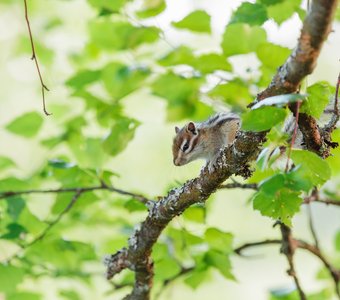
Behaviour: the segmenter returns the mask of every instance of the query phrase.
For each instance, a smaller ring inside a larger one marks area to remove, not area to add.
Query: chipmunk
[[[236,137],[236,135],[240,126],[240,118],[236,114],[226,113],[219,113],[200,123],[189,122],[181,129],[176,126],[175,129],[176,135],[173,141],[172,151],[173,153],[173,163],[177,166],[182,166],[194,160],[202,158],[206,160],[209,172],[213,171],[215,167],[216,161],[219,155],[220,151],[224,149],[228,145],[232,144]]]

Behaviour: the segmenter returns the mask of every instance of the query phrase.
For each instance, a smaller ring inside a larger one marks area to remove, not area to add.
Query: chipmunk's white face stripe
[[[198,137],[198,135],[196,135],[192,137],[190,141],[189,147],[187,152],[191,152],[196,145],[197,144],[196,141]]]
[[[180,149],[184,152],[185,152],[190,148],[186,147],[185,147],[188,142],[188,140],[186,139],[184,139],[180,147]]]

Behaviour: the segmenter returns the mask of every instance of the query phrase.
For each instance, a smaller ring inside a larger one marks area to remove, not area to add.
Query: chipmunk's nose
[[[175,158],[174,157],[173,162],[175,166],[180,166],[181,164],[180,163],[180,159],[179,158]]]

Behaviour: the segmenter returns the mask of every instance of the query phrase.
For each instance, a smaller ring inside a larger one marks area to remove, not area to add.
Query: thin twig
[[[311,203],[307,204],[307,211],[309,227],[313,238],[314,240],[315,247],[319,249],[319,243],[315,228],[313,220],[312,210],[311,207]]]
[[[302,288],[298,277],[295,268],[294,259],[295,249],[297,248],[297,244],[292,235],[291,229],[287,226],[284,224],[282,222],[280,226],[282,238],[282,244],[281,251],[286,257],[289,265],[289,269],[287,272],[294,280],[297,289],[301,300],[307,300],[306,296]]]
[[[35,194],[56,193],[64,193],[81,191],[81,193],[94,191],[97,190],[105,190],[132,197],[139,201],[140,202],[145,204],[151,200],[139,194],[132,193],[124,190],[115,188],[104,184],[103,184],[99,186],[87,187],[83,187],[63,188],[51,189],[41,190],[37,189],[18,191],[0,191],[0,200],[6,198],[19,195],[28,194]]]
[[[220,185],[219,188],[220,189],[230,189],[235,188],[248,189],[252,189],[256,190],[258,189],[258,185],[254,183],[246,184],[239,183],[237,182],[232,182],[234,183],[229,183]]]
[[[48,112],[46,108],[45,97],[45,90],[48,91],[49,91],[48,87],[45,84],[42,77],[36,53],[34,44],[33,37],[28,16],[27,0],[24,0],[25,13],[25,17],[28,29],[30,40],[32,51],[32,55],[31,59],[35,61],[36,68],[38,73],[41,85],[42,96],[43,104],[43,110],[46,116],[47,115],[48,116],[52,114]]]
[[[243,250],[254,247],[259,246],[267,245],[280,244],[282,243],[282,240],[277,239],[273,239],[269,240],[269,239],[267,240],[256,242],[247,243],[235,249],[234,250],[235,253],[240,256],[244,256],[242,253]]]
[[[290,158],[291,156],[292,149],[294,145],[296,139],[298,126],[299,112],[300,107],[301,105],[301,101],[297,101],[296,106],[295,124],[294,130],[290,145],[288,152],[286,165],[285,170],[285,172],[288,172]]]
[[[337,81],[334,102],[333,116],[332,117],[329,123],[325,126],[324,130],[328,132],[332,132],[335,128],[340,116],[338,104],[338,99],[340,80],[340,72],[337,79]]]
[[[55,219],[51,222],[48,225],[43,231],[30,242],[26,244],[23,245],[20,250],[18,250],[15,254],[10,257],[6,259],[6,263],[8,263],[15,258],[17,258],[22,252],[23,251],[32,246],[43,239],[44,239],[47,234],[61,219],[66,213],[70,211],[71,207],[72,208],[79,198],[84,191],[80,190],[78,190],[71,199],[67,206],[65,207],[63,211],[61,211]]]
[[[340,289],[339,285],[340,279],[340,269],[336,269],[327,259],[322,253],[320,249],[317,247],[313,245],[311,245],[301,240],[297,240],[297,247],[308,251],[319,258],[323,263],[326,268],[329,272],[334,282],[335,286],[335,290],[338,297],[340,300]]]

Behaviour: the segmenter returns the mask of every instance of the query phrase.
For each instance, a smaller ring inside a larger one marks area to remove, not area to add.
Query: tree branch
[[[265,139],[266,132],[255,133],[251,132],[241,132],[233,144],[224,150],[217,162],[219,167],[210,175],[205,167],[199,177],[185,183],[182,187],[171,190],[167,195],[153,205],[149,205],[149,213],[145,220],[129,239],[128,248],[122,250],[127,251],[126,257],[129,263],[125,266],[135,272],[135,283],[131,294],[125,299],[149,299],[152,282],[153,270],[150,256],[153,246],[164,229],[170,221],[194,203],[205,202],[211,194],[215,192],[224,181],[234,174],[247,177],[251,174],[248,164],[256,158]],[[330,31],[332,17],[336,8],[337,0],[315,0],[304,22],[298,45],[286,62],[279,70],[269,87],[265,91],[258,95],[258,101],[271,96],[295,92],[305,76],[311,73],[314,68],[323,43]],[[309,149],[320,149],[322,142],[318,128],[314,119],[309,120],[306,115],[300,114],[299,126],[304,135],[305,141]],[[108,280],[122,269],[116,267],[116,263],[113,259],[107,262],[107,267]],[[291,262],[291,270],[294,271],[294,267]],[[319,135],[314,136],[315,130]]]
[[[323,44],[331,30],[331,22],[337,6],[337,0],[314,0],[308,13],[304,21],[297,47],[294,50],[285,63],[280,68],[267,89],[258,95],[257,99],[260,100],[272,96],[281,94],[294,93],[298,90],[302,79],[306,76],[312,73],[314,69]],[[319,153],[321,150],[324,157],[329,156],[329,151],[321,149],[323,145],[324,141],[316,121],[314,118],[304,113],[300,113],[299,124],[299,128],[302,132],[307,149]],[[291,105],[290,108],[294,114],[296,113],[294,105]]]
[[[43,110],[46,116],[47,115],[48,116],[52,114],[48,112],[46,108],[45,97],[45,90],[48,91],[49,91],[43,80],[38,61],[37,56],[35,49],[32,32],[31,29],[29,20],[28,15],[27,0],[24,0],[25,14],[25,19],[26,21],[29,34],[32,52],[32,56],[31,59],[35,61],[36,68],[37,70],[41,85],[42,96],[43,104]]]
[[[147,198],[142,195],[134,193],[103,184],[102,185],[90,187],[85,187],[63,188],[51,189],[41,190],[37,189],[17,191],[0,191],[0,200],[14,196],[26,194],[34,194],[57,193],[61,193],[78,192],[80,191],[82,193],[89,192],[97,190],[105,190],[123,195],[130,196],[142,203],[147,204],[148,202],[152,202],[153,201]]]

